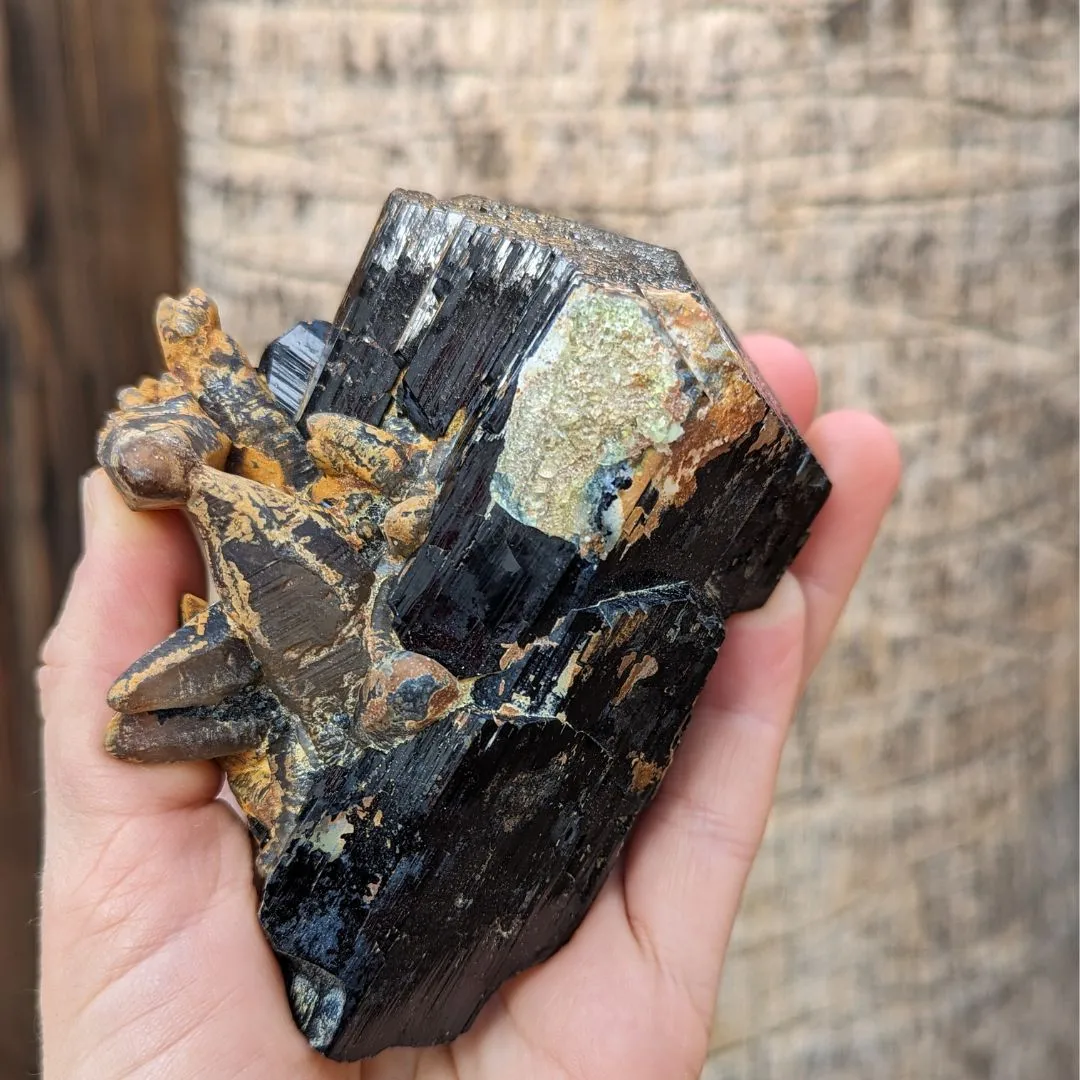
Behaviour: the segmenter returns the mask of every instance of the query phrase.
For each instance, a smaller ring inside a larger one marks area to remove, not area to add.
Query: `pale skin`
[[[777,338],[755,335],[744,343],[833,481],[834,489],[805,548],[764,609],[735,617],[678,755],[594,905],[572,940],[550,960],[510,981],[488,1004],[471,1030],[447,1048],[389,1051],[366,1063],[335,1065],[311,1051],[292,1022],[278,969],[258,927],[248,832],[220,795],[221,773],[213,763],[140,766],[113,761],[103,750],[107,688],[130,663],[174,629],[180,595],[203,590],[202,564],[184,521],[175,511],[130,512],[98,471],[84,483],[84,549],[59,620],[43,648],[40,688],[44,724],[45,832],[41,927],[41,1007],[44,1071],[47,1080],[123,1078],[289,1078],[293,1080],[677,1080],[697,1077],[703,1064],[724,955],[744,883],[766,826],[782,749],[800,695],[826,645],[898,483],[900,464],[895,442],[883,424],[862,412],[835,412],[816,417],[817,384],[808,361],[794,346]]]

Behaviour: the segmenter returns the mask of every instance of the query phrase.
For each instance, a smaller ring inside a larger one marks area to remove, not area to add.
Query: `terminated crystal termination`
[[[121,391],[99,439],[99,460],[132,508],[184,507],[202,538],[218,598],[184,597],[181,628],[126,671],[110,691],[109,751],[133,762],[218,758],[251,825],[263,928],[282,965],[296,1021],[316,1048],[336,1059],[358,1059],[395,1045],[426,1045],[454,1039],[505,979],[559,949],[585,915],[626,835],[662,779],[732,613],[762,604],[798,550],[829,489],[826,477],[676,253],[572,222],[472,197],[443,202],[401,190],[390,196],[333,323],[302,323],[268,346],[258,372],[220,327],[216,307],[201,291],[161,303],[157,319],[166,373]]]

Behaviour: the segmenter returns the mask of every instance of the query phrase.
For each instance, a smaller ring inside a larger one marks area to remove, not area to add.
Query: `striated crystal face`
[[[257,373],[219,326],[215,307],[201,292],[163,304],[158,320],[167,373],[124,391],[100,438],[99,458],[132,507],[184,506],[202,535],[219,600],[186,599],[182,627],[117,680],[109,700],[118,711],[106,739],[112,753],[135,760],[220,759],[256,838],[261,922],[285,972],[295,1017],[313,1045],[335,1058],[356,1059],[393,1045],[428,1045],[459,1035],[502,981],[559,948],[585,914],[633,821],[657,789],[733,612],[762,604],[797,551],[828,492],[828,481],[676,253],[575,223],[472,197],[443,202],[400,190],[390,196],[333,323],[302,323],[269,345]]]

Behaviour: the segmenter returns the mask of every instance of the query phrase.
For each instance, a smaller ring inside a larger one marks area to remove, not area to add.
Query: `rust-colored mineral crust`
[[[200,291],[161,304],[157,319],[166,373],[121,391],[99,439],[99,460],[132,509],[184,508],[204,541],[216,598],[184,597],[179,629],[120,676],[110,692],[109,752],[132,762],[220,759],[254,836],[261,923],[282,964],[296,1020],[318,1050],[351,1060],[393,1045],[425,1045],[454,1038],[507,977],[558,949],[586,912],[632,823],[659,785],[732,612],[762,604],[799,547],[828,490],[828,481],[676,253],[563,220],[470,197],[442,203],[414,192],[391,194],[334,322],[301,324],[270,345],[257,371],[220,327],[216,306]]]

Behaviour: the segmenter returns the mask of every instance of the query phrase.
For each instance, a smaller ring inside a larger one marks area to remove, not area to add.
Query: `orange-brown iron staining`
[[[627,490],[622,496],[627,507],[625,537],[628,544],[652,533],[667,509],[684,505],[696,489],[698,472],[706,464],[727,450],[765,417],[765,404],[741,371],[727,379],[717,401],[706,400],[700,403],[684,425],[684,435],[662,455],[656,455],[647,482],[659,496],[647,514],[636,503],[646,484]]]
[[[317,471],[291,418],[273,397],[263,377],[249,364],[238,344],[221,329],[217,306],[198,288],[180,299],[166,298],[160,302],[157,315],[158,336],[168,371],[230,439],[242,469],[245,455],[254,452],[249,464],[254,479],[299,490],[316,478]]]
[[[264,485],[279,488],[286,488],[286,478],[281,463],[269,455],[253,447],[247,446],[236,448],[230,457],[229,464],[230,471],[238,475]]]
[[[612,700],[613,704],[620,704],[629,694],[636,684],[640,681],[651,677],[659,671],[659,667],[655,658],[647,654],[638,659],[635,653],[629,653],[620,665],[620,672],[625,665],[630,667],[624,680]]]
[[[235,798],[260,839],[256,854],[255,868],[257,880],[262,878],[280,854],[291,833],[296,818],[318,773],[319,761],[303,741],[284,731],[265,739],[256,748],[228,755],[219,759]]]
[[[155,404],[184,393],[183,386],[172,376],[166,373],[156,377],[144,377],[137,385],[121,388],[116,395],[117,403],[121,409],[130,409],[140,405]]]
[[[634,754],[631,759],[631,790],[636,793],[643,792],[660,781],[666,771],[666,767],[650,761],[638,754]]]
[[[215,469],[223,467],[231,446],[229,438],[202,411],[191,395],[180,393],[155,402],[147,402],[110,414],[99,438],[98,449],[99,460],[130,507],[136,509],[182,506],[188,497],[190,473],[203,464]]]
[[[181,599],[180,606],[180,619],[182,623],[186,623],[192,619],[197,615],[207,610],[209,605],[207,600],[190,593],[185,593]]]
[[[196,612],[176,632],[138,660],[113,684],[108,695],[108,703],[112,708],[128,713],[216,704],[254,682],[258,677],[258,665],[244,640],[234,631],[220,605]]]
[[[413,652],[403,651],[387,656],[369,671],[361,696],[360,725],[364,732],[375,737],[391,736],[418,731],[447,715],[459,701],[461,691],[457,679],[436,661]]]
[[[323,471],[330,476],[348,476],[356,482],[390,494],[397,490],[407,478],[408,447],[391,434],[362,421],[336,414],[322,413],[307,418],[309,452]]]
[[[706,391],[683,422],[683,435],[664,448],[663,454],[650,449],[635,468],[631,484],[620,494],[624,520],[623,538],[628,545],[652,534],[666,510],[686,504],[697,488],[697,474],[705,465],[728,450],[766,417],[767,405],[748,377],[738,348],[706,304],[691,292],[645,287],[642,292],[656,310],[665,333],[679,350],[680,357]],[[639,504],[647,488],[656,494],[647,513]],[[752,450],[767,450],[773,439],[760,437]],[[771,429],[772,438],[778,437],[782,430],[778,424]]]
[[[382,524],[382,530],[387,540],[390,552],[400,558],[407,558],[416,551],[427,535],[435,494],[431,492],[406,498],[391,508],[387,513]]]
[[[653,533],[667,509],[684,505],[696,490],[698,473],[706,464],[726,451],[765,418],[766,406],[742,371],[732,371],[716,391],[717,398],[701,400],[684,425],[684,434],[662,454],[652,452],[637,473],[633,484],[620,495],[625,514],[624,539],[629,545]],[[647,514],[639,504],[646,488],[651,488],[658,495]],[[764,450],[770,441],[759,438],[757,450]],[[782,429],[776,424],[772,434],[779,436]]]

